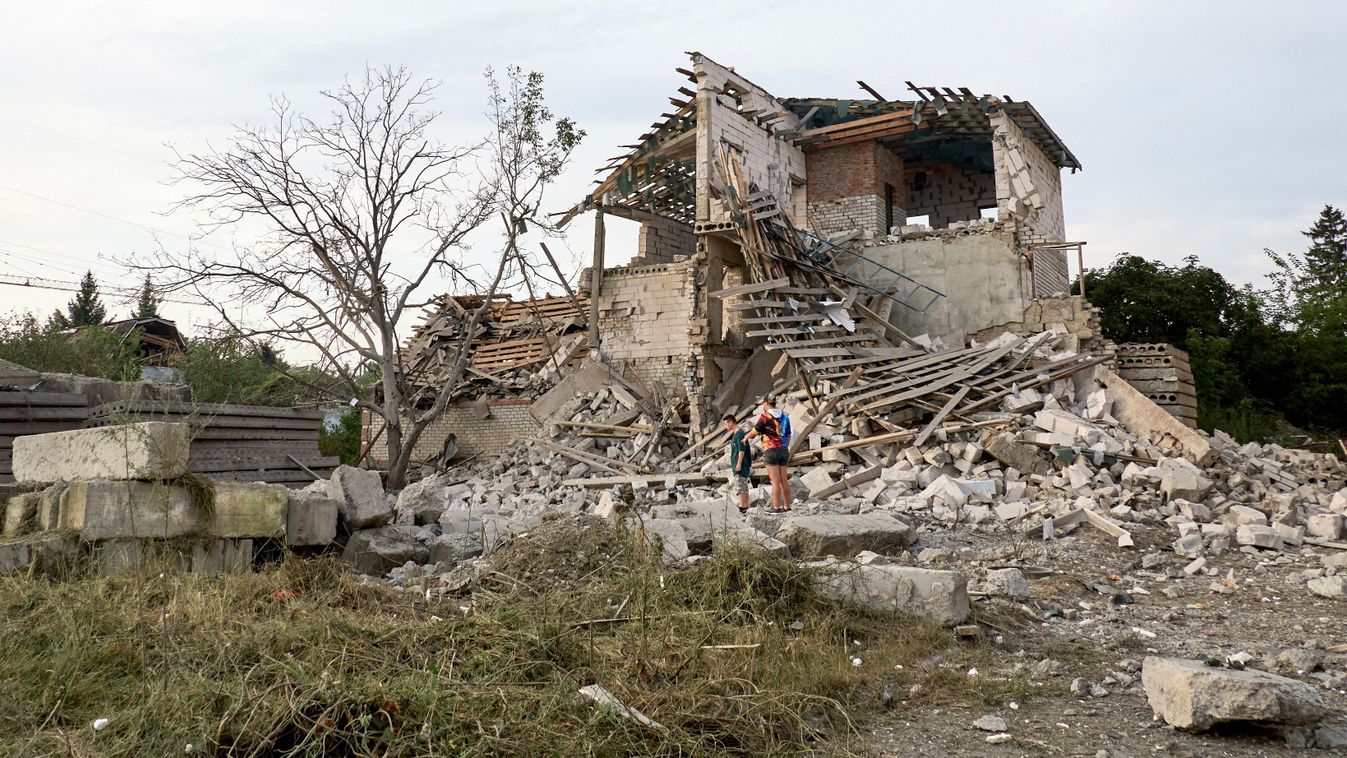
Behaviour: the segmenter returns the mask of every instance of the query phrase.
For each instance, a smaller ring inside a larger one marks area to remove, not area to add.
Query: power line
[[[162,166],[167,165],[166,161],[152,159],[114,147],[48,127],[11,116],[0,112],[0,118],[15,122],[34,129],[44,131],[76,141],[143,161],[156,164]]]
[[[77,292],[81,289],[79,283],[33,276],[29,277],[14,276],[7,274],[0,274],[0,285],[6,285],[38,289]],[[99,289],[102,294],[130,297],[138,297],[140,293],[138,289],[119,286],[107,286],[100,284]],[[160,301],[190,305],[210,305],[205,300],[190,300],[171,297],[160,297]]]
[[[42,201],[146,230],[160,234],[175,237],[189,241],[214,247],[224,250],[231,250],[227,247],[208,241],[201,237],[194,237],[164,230],[155,227],[86,208],[5,185],[0,185],[1,189]]]

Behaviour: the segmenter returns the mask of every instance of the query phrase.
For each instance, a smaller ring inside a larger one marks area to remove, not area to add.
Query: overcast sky
[[[164,2],[6,2],[0,32],[0,272],[71,280],[90,267],[107,283],[135,284],[113,259],[162,245],[171,251],[199,232],[194,217],[167,211],[183,190],[168,185],[167,142],[189,151],[223,141],[233,124],[263,120],[270,94],[286,93],[302,107],[318,107],[314,93],[369,65],[396,64],[441,81],[438,131],[446,141],[466,141],[484,132],[482,69],[513,64],[545,72],[548,98],[555,111],[576,118],[589,134],[571,169],[552,191],[548,210],[561,210],[584,194],[595,170],[668,108],[689,50],[700,50],[780,96],[866,97],[854,83],[861,78],[890,98],[905,97],[905,80],[1031,100],[1082,162],[1085,170],[1063,178],[1068,238],[1087,241],[1087,265],[1102,265],[1123,250],[1175,263],[1191,253],[1237,282],[1259,282],[1267,268],[1262,249],[1303,250],[1303,231],[1324,204],[1347,205],[1347,53],[1342,52],[1347,4],[1336,2],[841,2],[707,3],[485,2]],[[57,308],[70,294],[0,286],[0,313]],[[592,234],[586,218],[569,230],[569,261],[588,255]],[[204,315],[171,302],[164,313],[191,327]],[[633,230],[618,228],[614,247],[631,250]],[[111,298],[115,316],[128,315],[128,303]],[[229,245],[230,236],[218,233],[205,244]],[[493,236],[478,241],[484,256]]]

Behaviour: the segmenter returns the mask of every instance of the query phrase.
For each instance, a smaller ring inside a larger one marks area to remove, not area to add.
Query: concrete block
[[[790,552],[789,547],[785,543],[746,525],[735,527],[713,534],[715,550],[719,550],[723,546],[738,546],[762,550],[770,555],[781,557],[789,557]]]
[[[1331,540],[1338,540],[1343,534],[1344,516],[1334,513],[1322,513],[1308,516],[1305,526],[1306,533],[1313,537]]]
[[[342,560],[361,573],[374,576],[382,576],[392,569],[411,561],[423,564],[429,560],[430,548],[423,538],[423,527],[395,525],[357,531],[351,534],[342,555]]]
[[[172,479],[186,472],[190,434],[187,424],[156,422],[143,422],[109,427],[75,430],[17,437],[13,443],[13,474],[19,482],[49,482],[83,480],[133,480]]]
[[[258,483],[224,482],[216,482],[214,507],[208,530],[211,535],[222,538],[272,538],[285,536],[289,498],[285,493],[270,485]]]
[[[22,570],[29,570],[42,575],[61,576],[73,568],[80,555],[79,537],[69,532],[60,532],[38,535],[33,535],[17,539],[0,541],[0,573]]]
[[[1253,525],[1240,525],[1236,531],[1235,540],[1238,544],[1270,549],[1282,549],[1282,538],[1273,527]]]
[[[1047,456],[1035,447],[1020,443],[1014,434],[1007,432],[992,437],[986,444],[986,452],[1005,466],[1014,468],[1025,474],[1047,474],[1053,470]]]
[[[774,536],[789,545],[793,556],[804,558],[830,555],[841,557],[849,557],[863,550],[869,550],[883,554],[900,551],[912,543],[916,534],[912,526],[886,513],[873,512],[865,514],[845,515],[795,516],[786,519]]]
[[[895,612],[901,615],[921,617],[949,627],[962,622],[970,615],[966,578],[957,572],[872,563],[867,565],[848,562],[810,564],[817,567],[816,582],[823,592],[836,600],[875,612]]]
[[[1205,466],[1215,458],[1216,452],[1205,438],[1170,414],[1111,371],[1101,366],[1097,366],[1091,371],[1078,372],[1073,379],[1079,389],[1087,392],[1102,384],[1113,401],[1111,413],[1129,432],[1146,437],[1163,449],[1175,455],[1180,455],[1198,466]]]
[[[137,572],[147,568],[157,571],[166,568],[185,573],[196,573],[213,576],[251,570],[254,542],[250,539],[193,539],[167,540],[115,539],[97,543],[91,550],[92,564],[101,575],[111,575],[128,571]]]
[[[18,494],[13,496],[6,502],[3,527],[3,538],[11,538],[21,536],[37,530],[37,524],[38,512],[42,498],[42,491]]]
[[[336,537],[339,514],[338,502],[318,493],[287,490],[286,524],[285,529],[286,544],[292,546],[320,546],[330,544]]]
[[[1142,681],[1150,705],[1155,714],[1179,730],[1200,731],[1224,722],[1246,722],[1276,725],[1300,725],[1317,723],[1327,714],[1318,692],[1308,684],[1262,671],[1229,669],[1210,667],[1199,661],[1174,658],[1148,657],[1143,660]]]
[[[685,562],[690,553],[685,531],[683,526],[678,520],[653,518],[643,521],[642,526],[647,536],[657,537],[661,549],[662,561],[667,565],[677,565]]]
[[[378,471],[360,469],[341,464],[334,472],[328,483],[328,496],[337,502],[342,521],[352,530],[368,529],[387,524],[393,514],[385,496]]]
[[[70,483],[61,500],[59,522],[61,527],[79,531],[83,539],[90,542],[122,538],[169,538],[206,533],[209,525],[207,514],[193,502],[187,490],[179,486],[139,481],[83,481]]]

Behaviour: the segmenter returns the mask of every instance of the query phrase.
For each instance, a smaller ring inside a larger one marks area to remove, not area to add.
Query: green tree
[[[151,275],[147,273],[140,291],[136,308],[133,317],[137,319],[154,318],[159,316],[158,308],[161,302],[153,283]]]
[[[1318,333],[1341,334],[1347,327],[1347,219],[1341,211],[1327,204],[1310,229],[1302,233],[1310,240],[1310,246],[1303,255],[1265,251],[1274,264],[1274,271],[1270,276],[1274,284],[1276,312],[1278,318]]]
[[[55,311],[49,323],[56,328],[64,329],[88,326],[98,326],[106,321],[106,309],[99,296],[97,282],[92,272],[88,270],[82,279],[76,295],[68,304],[65,312]]]
[[[1165,342],[1187,349],[1190,332],[1208,336],[1226,336],[1236,324],[1244,323],[1250,318],[1248,294],[1233,286],[1216,271],[1200,264],[1194,255],[1186,258],[1182,267],[1174,267],[1124,252],[1105,269],[1092,269],[1087,272],[1089,301],[1101,309],[1101,327],[1109,338],[1119,342]]]

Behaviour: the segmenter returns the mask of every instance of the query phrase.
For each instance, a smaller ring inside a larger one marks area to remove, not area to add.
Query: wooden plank
[[[851,351],[843,348],[820,348],[798,349],[786,350],[788,357],[795,358],[828,357],[839,357],[852,355]]]
[[[789,278],[779,278],[772,280],[741,285],[720,290],[710,293],[709,297],[720,299],[769,291],[781,287],[788,286],[790,282]]]
[[[836,406],[842,398],[834,392],[824,404],[798,432],[793,432],[794,437],[790,450],[791,455],[797,452],[806,441],[809,435],[817,426]],[[855,384],[860,378],[862,371],[862,367],[857,367],[851,373],[840,389],[846,389]]]
[[[792,327],[787,327],[771,329],[762,329],[746,332],[744,337],[753,337],[760,336],[764,337],[783,336],[806,336],[826,332],[844,331],[843,327],[827,323],[827,325]]]
[[[784,301],[774,300],[758,300],[754,301],[746,301],[730,304],[724,308],[731,312],[736,312],[749,310],[766,309],[786,308],[789,304]]]
[[[795,135],[795,141],[800,142],[806,142],[815,140],[821,137],[853,132],[876,126],[885,126],[905,120],[909,123],[913,113],[913,109],[908,109],[881,114],[877,116],[855,119],[837,124],[801,131]]]
[[[866,333],[832,337],[825,336],[817,339],[776,342],[769,343],[763,347],[770,350],[789,350],[799,348],[806,348],[836,346],[866,342],[875,340],[874,335]]]
[[[924,444],[934,431],[944,420],[949,414],[966,396],[971,388],[966,384],[960,388],[939,410],[913,441],[913,445],[919,447]]]
[[[815,493],[810,493],[810,500],[822,500],[860,485],[878,479],[882,471],[882,466],[873,466],[849,477],[845,478]]]
[[[553,421],[549,423],[561,426],[604,431],[630,432],[637,433],[653,433],[654,429],[650,425],[636,424],[621,426],[589,422],[565,421]]]
[[[825,321],[829,320],[827,315],[822,313],[802,313],[804,314],[784,315],[775,315],[771,316],[746,318],[740,319],[739,323],[748,325],[771,324],[804,322]]]
[[[533,439],[534,444],[538,444],[548,449],[577,461],[597,466],[616,474],[627,472],[634,473],[637,469],[628,463],[560,446],[541,439]]]

